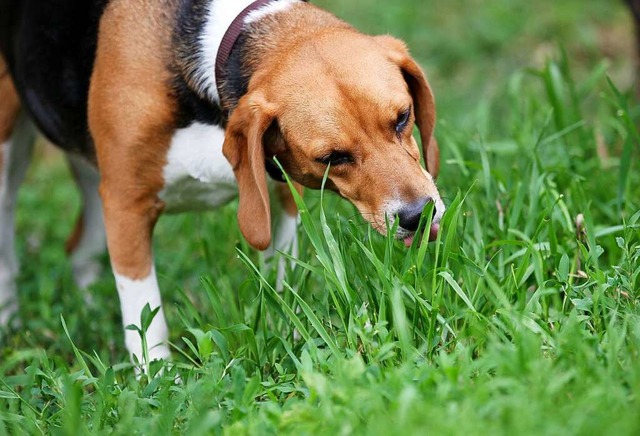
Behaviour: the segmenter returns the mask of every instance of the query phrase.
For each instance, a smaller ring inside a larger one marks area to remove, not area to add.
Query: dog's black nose
[[[414,232],[418,229],[421,216],[423,210],[428,203],[432,202],[432,199],[429,197],[425,197],[403,208],[398,214],[400,222],[400,225],[403,229]],[[436,213],[435,207],[433,211],[434,217]]]

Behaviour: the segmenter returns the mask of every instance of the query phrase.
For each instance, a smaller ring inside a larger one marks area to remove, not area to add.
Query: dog
[[[160,309],[146,333],[150,360],[169,358],[168,333],[154,267],[151,245],[154,226],[161,214],[215,208],[239,197],[237,218],[242,235],[256,250],[293,250],[296,244],[297,211],[292,193],[284,182],[282,168],[299,188],[319,189],[328,170],[326,188],[351,201],[370,224],[383,235],[398,218],[397,238],[410,245],[418,229],[422,211],[429,202],[434,204],[433,226],[427,231],[434,240],[445,208],[435,183],[439,168],[439,147],[433,136],[436,112],[433,94],[421,68],[410,55],[404,43],[388,35],[366,36],[324,10],[302,0],[0,0],[0,301],[0,323],[15,318],[18,264],[14,249],[14,214],[16,194],[28,164],[36,130],[65,152],[83,199],[83,209],[67,245],[77,285],[86,288],[101,273],[94,257],[108,250],[120,300],[124,326],[140,324],[140,314],[145,305]],[[125,344],[132,358],[142,361],[142,344],[137,332],[125,330]],[[413,131],[416,124],[421,136],[426,170]]]

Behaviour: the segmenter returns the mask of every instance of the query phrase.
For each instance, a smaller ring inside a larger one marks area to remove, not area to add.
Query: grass
[[[91,289],[96,304],[87,305],[73,282],[61,248],[79,201],[60,158],[43,151],[20,196],[19,250],[23,268],[19,283],[23,329],[10,333],[0,351],[0,433],[218,434],[637,434],[640,429],[640,186],[637,106],[620,90],[628,87],[630,45],[619,44],[605,51],[610,32],[631,33],[623,7],[609,2],[496,0],[486,7],[484,2],[404,0],[390,4],[366,0],[321,2],[364,30],[374,33],[390,32],[406,39],[429,73],[440,104],[438,135],[444,155],[440,185],[449,206],[438,242],[405,249],[402,244],[373,234],[350,206],[333,196],[310,192],[302,206],[300,253],[296,268],[288,271],[284,293],[275,292],[275,270],[240,239],[233,205],[215,213],[169,217],[160,223],[156,240],[157,265],[175,352],[173,366],[151,365],[152,377],[136,378],[124,350],[117,299],[109,272]]]

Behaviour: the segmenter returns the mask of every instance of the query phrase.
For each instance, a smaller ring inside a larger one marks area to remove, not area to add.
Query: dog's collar
[[[221,100],[222,98],[222,85],[225,78],[226,68],[233,49],[245,28],[245,20],[249,14],[276,0],[256,0],[245,8],[234,20],[226,31],[221,42],[216,59],[215,70],[216,86]],[[280,182],[286,182],[285,176],[279,166],[272,159],[266,159],[265,164],[267,172],[273,180]],[[299,0],[303,2],[308,2],[308,0]]]
[[[215,78],[217,90],[221,100],[222,93],[221,90],[225,77],[226,69],[233,49],[236,43],[244,31],[247,17],[253,12],[265,6],[279,0],[256,0],[247,6],[233,21],[225,33],[218,49],[215,64]],[[310,0],[297,0],[303,3],[308,3]]]
[[[216,59],[215,71],[216,83],[218,90],[218,94],[222,96],[221,89],[224,78],[225,70],[227,65],[233,48],[244,29],[246,17],[252,12],[273,1],[274,0],[257,0],[250,4],[236,17],[227,30],[220,45]]]

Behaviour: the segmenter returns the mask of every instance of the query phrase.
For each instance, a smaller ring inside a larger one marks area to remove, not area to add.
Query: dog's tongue
[[[432,242],[436,240],[438,235],[439,229],[439,224],[433,224],[430,230],[429,237],[429,241]],[[415,234],[413,235],[408,237],[404,239],[404,243],[407,248],[411,247],[414,241],[416,235]]]
[[[430,240],[431,242],[436,240],[440,229],[440,225],[438,224],[433,224],[430,230]]]

